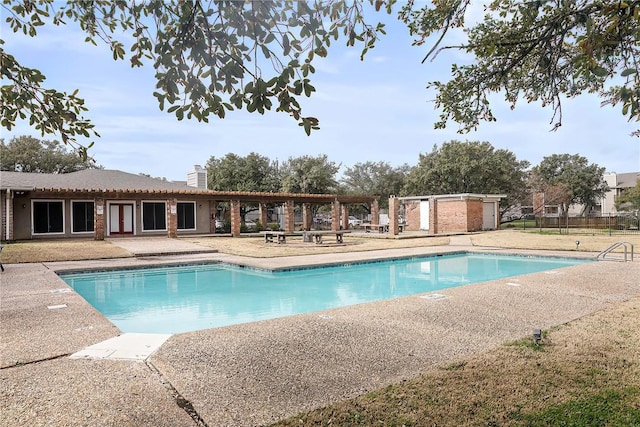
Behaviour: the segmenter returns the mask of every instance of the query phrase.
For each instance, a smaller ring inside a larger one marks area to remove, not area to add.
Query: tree
[[[268,158],[253,152],[244,157],[239,156],[233,153],[229,153],[222,158],[218,159],[212,155],[206,165],[208,181],[208,188],[213,190],[226,191],[272,192],[278,191],[280,184],[277,168],[275,163]],[[240,213],[243,223],[246,213],[257,210],[257,206],[242,204],[240,207]]]
[[[414,10],[414,2],[410,1],[401,9],[400,18],[408,25],[417,45],[425,43],[432,34],[440,36],[424,59],[433,59],[444,50],[453,49],[472,54],[475,58],[466,65],[452,65],[452,79],[445,83],[438,81],[428,84],[436,90],[436,106],[443,110],[436,127],[443,128],[450,119],[459,123],[462,133],[476,128],[481,120],[494,121],[489,99],[490,94],[502,92],[512,108],[520,101],[538,102],[553,109],[553,129],[562,124],[561,98],[572,98],[586,92],[599,94],[604,104],[621,105],[622,114],[628,116],[629,120],[640,120],[640,74],[638,68],[640,53],[637,42],[640,31],[640,1],[544,0],[537,1],[493,0],[486,6],[484,18],[475,25],[465,26],[465,13],[472,0],[454,0],[431,3]],[[449,29],[463,27],[468,39],[464,43],[453,45],[440,45]]]
[[[390,195],[401,195],[408,174],[410,170],[410,166],[406,164],[396,167],[391,166],[389,163],[381,161],[377,162],[368,161],[363,163],[357,163],[352,167],[347,167],[341,180],[343,190],[349,194],[361,194],[376,195],[380,196],[380,207],[384,208],[388,207],[388,199]]]
[[[274,192],[279,190],[280,184],[275,163],[268,158],[253,152],[244,157],[239,156],[233,153],[229,153],[219,159],[213,156],[209,160],[206,165],[208,180],[208,187],[213,190],[228,191]]]
[[[0,170],[7,171],[33,172],[40,173],[67,173],[85,169],[100,168],[91,157],[84,159],[75,152],[62,145],[58,141],[40,140],[30,136],[13,137],[7,145],[3,139],[0,139]]]
[[[488,142],[472,141],[462,142],[453,140],[445,143],[439,148],[435,145],[430,153],[419,155],[419,162],[409,173],[404,193],[414,195],[437,194],[475,193],[484,194],[506,194],[507,198],[500,203],[503,212],[523,199],[525,193],[528,161],[519,161],[511,151],[504,149],[496,149]]]
[[[577,154],[572,155],[566,154],[554,154],[545,158],[531,170],[540,187],[561,185],[567,195],[559,203],[563,216],[567,215],[569,206],[576,203],[584,205],[583,214],[591,207],[595,206],[609,189],[603,177],[605,169],[594,163],[589,165],[588,159]]]
[[[272,108],[292,116],[307,134],[318,127],[318,118],[303,115],[299,99],[316,91],[310,80],[314,58],[327,56],[331,43],[344,37],[348,46],[362,45],[362,58],[384,32],[384,24],[371,25],[365,21],[367,3],[391,13],[398,0],[331,0],[315,2],[267,1],[204,2],[200,0],[144,1],[136,2],[97,0],[91,2],[42,0],[4,0],[6,20],[13,30],[35,38],[41,25],[75,23],[86,33],[88,43],[106,42],[115,59],[128,59],[134,68],[151,62],[156,70],[158,104],[181,120],[185,117],[207,122],[210,115],[224,118],[227,112],[238,108],[261,113]],[[455,49],[474,55],[470,65],[453,65],[449,82],[432,81],[428,86],[436,89],[436,106],[443,110],[436,127],[445,127],[450,119],[459,123],[462,132],[476,128],[481,120],[495,121],[488,96],[502,91],[513,108],[520,99],[553,108],[553,129],[562,125],[562,97],[575,97],[585,92],[600,94],[604,104],[618,105],[629,120],[640,120],[640,74],[637,65],[640,61],[637,39],[640,28],[640,1],[546,0],[532,1],[492,0],[479,24],[465,26],[465,13],[472,0],[422,2],[408,1],[400,9],[398,17],[407,25],[418,46],[438,37],[425,59],[434,59],[442,50]],[[26,67],[3,49],[0,53],[2,77],[10,82],[2,87],[2,125],[10,130],[18,118],[26,119],[44,134],[59,133],[64,143],[75,144],[77,136],[97,135],[91,122],[80,115],[88,109],[74,91],[71,95],[41,86],[46,78],[40,71]],[[461,44],[442,44],[448,31],[462,27],[469,38]]]
[[[156,71],[157,89],[155,93],[160,109],[174,114],[179,121],[185,117],[207,122],[212,115],[223,119],[228,111],[244,108],[248,111],[262,114],[273,107],[293,117],[307,134],[319,127],[317,118],[303,115],[299,100],[302,95],[309,97],[315,91],[309,76],[314,73],[313,60],[318,57],[325,57],[332,42],[344,37],[347,45],[363,44],[362,56],[374,45],[384,25],[369,25],[363,19],[363,2],[338,0],[309,3],[285,1],[254,1],[204,2],[200,0],[143,1],[135,2],[106,0],[61,2],[53,0],[5,0],[2,5],[6,13],[6,20],[15,33],[19,31],[31,37],[36,37],[41,26],[46,24],[61,25],[71,22],[78,24],[87,35],[86,41],[93,44],[104,42],[109,46],[115,60],[129,59],[132,67],[140,67],[151,61]],[[59,133],[64,143],[74,144],[77,136],[98,136],[89,120],[81,116],[87,109],[75,90],[71,95],[43,87],[44,74],[21,64],[3,49],[0,53],[2,77],[10,83],[2,87],[2,125],[10,130],[18,118],[27,120],[44,134]],[[376,2],[376,8],[380,9],[382,2]]]
[[[320,155],[315,157],[309,156],[303,156],[295,158],[289,158],[282,166],[281,171],[282,185],[281,189],[285,192],[296,193],[315,194],[332,193],[337,191],[338,183],[335,177],[340,167],[333,162],[328,161],[327,155]]]
[[[318,127],[318,118],[303,115],[299,99],[316,91],[309,79],[314,72],[313,59],[326,56],[332,42],[344,37],[348,46],[362,45],[362,58],[384,32],[384,24],[371,25],[365,21],[367,3],[391,13],[398,0],[331,0],[315,2],[268,1],[203,2],[199,0],[146,1],[134,2],[99,0],[89,2],[42,0],[4,0],[6,20],[13,30],[35,38],[41,25],[79,24],[89,43],[106,42],[115,59],[128,59],[134,68],[151,62],[156,70],[157,90],[154,94],[161,110],[166,109],[180,120],[185,117],[207,122],[210,115],[223,118],[229,110],[244,109],[261,113],[272,108],[292,116],[307,134]],[[479,23],[465,27],[465,13],[472,0],[422,2],[408,1],[401,7],[398,16],[408,27],[418,46],[438,37],[425,59],[434,59],[442,50],[455,49],[474,55],[471,65],[453,65],[451,81],[429,83],[436,91],[436,106],[443,110],[436,127],[445,127],[450,119],[459,123],[461,132],[476,128],[481,120],[494,120],[488,96],[502,91],[513,108],[519,99],[553,107],[554,130],[562,124],[561,99],[587,92],[599,93],[604,104],[619,105],[629,120],[640,120],[640,74],[636,65],[640,60],[637,39],[640,28],[640,0],[610,1],[577,0],[573,1],[547,0],[532,1],[494,0],[486,8],[487,13]],[[18,118],[26,119],[44,134],[59,133],[64,143],[75,144],[77,136],[97,135],[92,123],[80,115],[88,109],[74,91],[71,95],[41,86],[46,77],[39,71],[23,65],[3,49],[0,53],[2,77],[10,82],[2,87],[2,125],[10,130]],[[463,28],[469,38],[459,45],[442,45],[448,30]]]

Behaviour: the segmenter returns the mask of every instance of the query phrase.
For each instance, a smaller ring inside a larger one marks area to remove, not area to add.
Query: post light
[[[580,243],[580,241],[578,240],[576,240],[576,250],[578,250]]]
[[[538,344],[539,344],[542,338],[542,336],[541,329],[537,329],[537,328],[533,330],[533,338],[535,343]]]

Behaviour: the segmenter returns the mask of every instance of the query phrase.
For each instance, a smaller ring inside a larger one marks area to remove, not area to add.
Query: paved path
[[[597,262],[557,270],[554,274],[538,273],[440,291],[441,298],[431,299],[418,295],[247,324],[171,336],[146,363],[114,360],[73,359],[68,356],[122,334],[55,275],[55,270],[125,267],[138,267],[143,265],[227,261],[250,265],[284,268],[291,266],[457,251],[463,247],[455,245],[445,247],[260,259],[205,253],[80,262],[10,265],[0,277],[1,302],[0,307],[0,425],[40,425],[63,426],[109,425],[128,426],[186,426],[198,424],[189,414],[195,413],[209,426],[243,426],[260,425],[413,377],[424,371],[529,334],[534,327],[549,328],[603,309],[608,305],[640,296],[640,263]],[[158,254],[172,248],[156,248]]]
[[[108,239],[109,242],[126,250],[137,256],[147,256],[170,255],[204,253],[215,253],[217,250],[180,239],[171,239],[164,237],[147,237],[143,238],[138,237],[134,238],[116,238]]]

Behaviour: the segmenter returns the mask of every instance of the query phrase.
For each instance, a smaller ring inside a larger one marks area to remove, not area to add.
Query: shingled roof
[[[280,202],[288,200],[293,200],[297,202],[322,203],[327,203],[337,199],[342,203],[369,203],[378,197],[374,196],[339,195],[325,194],[269,193],[238,191],[220,191],[208,190],[187,186],[185,182],[173,182],[141,175],[132,174],[116,170],[94,169],[89,169],[65,174],[28,173],[4,171],[0,172],[0,191],[36,191],[48,194],[56,194],[68,192],[76,193],[81,192],[106,194],[123,193],[128,194],[137,193],[199,195],[227,199],[236,199],[246,201]]]
[[[197,188],[188,186],[184,183],[175,183],[160,179],[113,170],[99,169],[88,169],[75,172],[63,174],[31,173],[1,171],[0,176],[0,189],[21,190],[52,189],[64,189],[94,191],[106,190],[117,191],[151,191],[155,190],[174,191],[197,191]]]
[[[617,184],[615,188],[625,189],[626,188],[630,188],[635,186],[638,180],[640,180],[640,172],[634,172],[630,173],[622,173],[616,175]]]

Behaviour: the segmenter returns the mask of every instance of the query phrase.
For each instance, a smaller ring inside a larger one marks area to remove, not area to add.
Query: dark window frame
[[[71,231],[73,234],[86,233],[94,233],[94,212],[95,208],[94,201],[88,200],[71,200]],[[86,229],[82,230],[77,230],[76,227],[78,221],[78,214],[81,214],[83,216],[82,223]],[[82,204],[85,208],[84,213],[76,212],[76,206],[82,206]]]
[[[188,201],[184,201],[180,202],[177,202],[177,230],[196,230],[197,226],[196,221],[196,203]],[[185,208],[189,206],[192,212],[185,212]],[[188,227],[189,224],[192,227]],[[186,222],[188,219],[189,223]]]
[[[167,231],[167,220],[166,201],[142,201],[142,232]]]
[[[32,200],[32,210],[31,214],[32,226],[32,234],[35,235],[58,234],[65,234],[65,205],[64,200]],[[41,218],[40,215],[46,215],[46,218]],[[54,206],[59,206],[59,208],[52,208]]]

